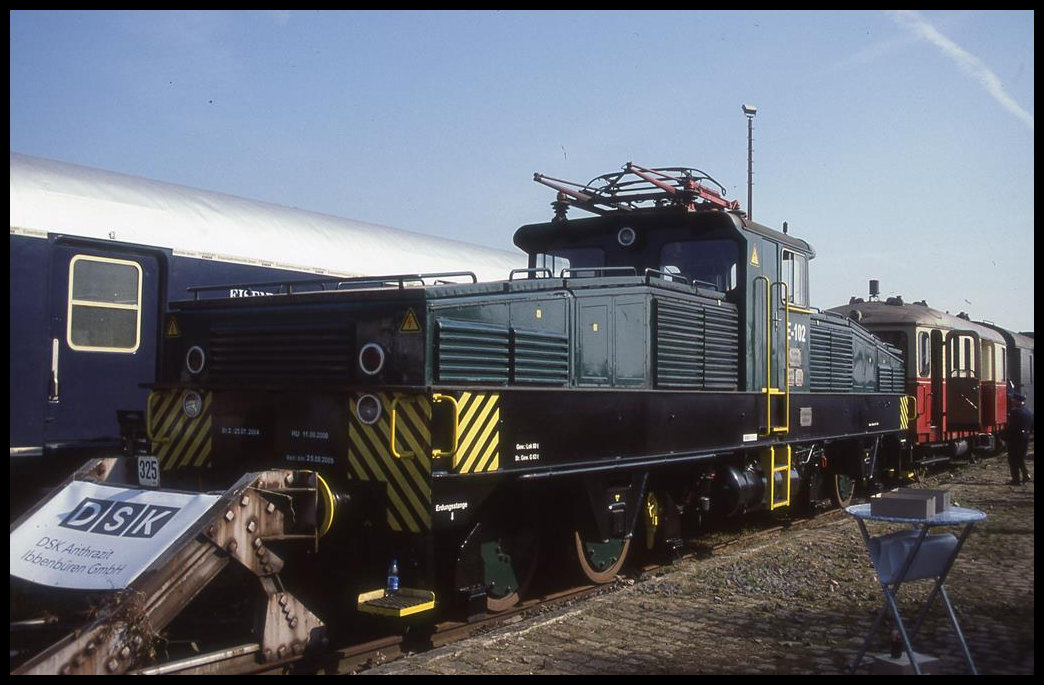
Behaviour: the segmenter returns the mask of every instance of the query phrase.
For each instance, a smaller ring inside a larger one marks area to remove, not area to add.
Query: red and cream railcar
[[[881,338],[901,349],[906,361],[906,392],[916,400],[916,419],[910,422],[909,444],[914,448],[916,461],[925,461],[963,456],[972,450],[992,451],[1007,422],[1008,352],[1004,337],[994,329],[969,320],[965,314],[954,315],[931,308],[924,302],[905,303],[900,296],[880,300],[873,293],[868,300],[853,297],[849,304],[830,310],[849,316]]]

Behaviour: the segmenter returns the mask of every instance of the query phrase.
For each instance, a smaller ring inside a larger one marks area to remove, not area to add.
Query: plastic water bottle
[[[399,590],[399,574],[397,560],[393,559],[388,570],[386,591],[386,595],[395,595]]]

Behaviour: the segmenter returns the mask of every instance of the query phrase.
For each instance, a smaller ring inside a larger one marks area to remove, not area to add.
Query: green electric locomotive
[[[648,169],[631,164],[582,186],[537,175],[536,180],[558,191],[551,222],[520,227],[514,242],[529,255],[529,268],[514,271],[504,281],[479,282],[470,274],[421,274],[335,281],[252,285],[268,296],[226,299],[199,290],[196,299],[173,304],[166,318],[160,377],[148,401],[147,433],[167,483],[219,482],[264,466],[314,470],[323,482],[321,540],[310,575],[335,589],[316,612],[404,616],[455,607],[495,611],[515,605],[540,567],[551,575],[573,568],[592,583],[609,582],[638,549],[673,550],[690,521],[786,507],[806,511],[822,499],[844,504],[859,485],[872,486],[900,476],[903,432],[912,413],[899,352],[844,316],[816,310],[809,301],[808,264],[815,251],[803,240],[750,221],[707,175],[691,168]],[[388,566],[394,566],[401,587],[384,589]]]

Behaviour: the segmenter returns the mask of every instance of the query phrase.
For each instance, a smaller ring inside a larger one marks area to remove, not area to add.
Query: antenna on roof
[[[748,194],[747,215],[748,219],[752,220],[752,192],[753,180],[752,143],[753,121],[758,109],[752,105],[745,105],[744,103],[741,107],[748,120]]]

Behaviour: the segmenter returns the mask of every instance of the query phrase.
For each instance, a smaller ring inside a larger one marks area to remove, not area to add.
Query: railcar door
[[[161,308],[160,257],[146,249],[88,242],[65,242],[60,239],[54,243],[50,272],[50,336],[45,344],[49,346],[50,365],[45,392],[44,443],[50,450],[114,449],[118,444],[120,432],[116,412],[120,409],[144,410],[146,393],[139,385],[155,379],[158,312]]]
[[[980,358],[980,340],[977,332],[966,330],[952,330],[947,334],[945,343],[947,364],[946,399],[947,430],[977,430],[982,426],[980,382],[981,371],[978,367]]]

